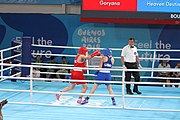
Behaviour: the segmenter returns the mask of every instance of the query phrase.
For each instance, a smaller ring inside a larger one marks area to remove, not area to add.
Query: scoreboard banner
[[[149,24],[153,23],[158,24],[180,24],[180,0],[83,0],[82,3],[81,21],[86,22],[90,21],[91,22],[112,22],[117,23],[121,22],[128,23],[132,22],[133,23],[142,23]]]
[[[81,0],[0,0],[1,5],[3,3],[8,4],[12,4],[10,3],[15,4],[81,4]]]
[[[137,11],[141,11],[154,12],[169,12],[172,13],[170,12],[178,13],[176,12],[180,13],[180,0],[136,0],[138,1],[137,5],[138,3]]]
[[[109,10],[124,11],[136,11],[137,9],[137,0],[83,0],[83,10]]]
[[[174,13],[180,12],[180,0],[83,0],[83,10],[105,10],[122,11],[139,11],[156,12],[176,12]]]

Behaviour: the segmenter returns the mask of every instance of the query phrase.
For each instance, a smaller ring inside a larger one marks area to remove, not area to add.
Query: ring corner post
[[[25,65],[31,65],[31,55],[32,41],[32,37],[28,36],[24,36],[23,38],[22,36],[22,64]],[[21,76],[24,77],[31,75],[30,74],[30,68],[28,67],[22,67]]]

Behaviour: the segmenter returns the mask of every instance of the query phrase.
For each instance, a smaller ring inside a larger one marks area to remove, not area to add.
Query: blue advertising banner
[[[18,4],[81,4],[81,0],[0,0],[0,3],[4,3],[9,4],[9,3]]]
[[[137,11],[141,11],[152,12],[165,12],[174,13],[172,12],[176,13],[179,13],[180,11],[180,0],[138,0]]]
[[[31,36],[33,45],[34,44],[52,46],[71,46],[80,47],[84,45],[90,48],[122,48],[128,44],[128,38],[133,37],[136,39],[135,44],[138,49],[144,49],[144,51],[139,51],[139,57],[142,58],[141,61],[142,66],[151,68],[153,59],[148,59],[154,57],[154,52],[148,52],[149,49],[167,50],[168,51],[160,52],[156,52],[156,58],[179,58],[180,54],[179,52],[172,52],[168,50],[175,49],[180,49],[179,45],[180,35],[180,26],[176,25],[147,25],[123,24],[116,24],[94,23],[84,23],[80,22],[80,15],[74,15],[42,14],[0,14],[0,49],[8,48],[11,47],[11,41],[15,39],[20,40],[24,36]],[[71,49],[48,48],[36,47],[32,47],[32,53],[55,54],[77,54],[77,50]],[[91,65],[97,65],[100,61],[97,59],[92,59],[90,62]],[[120,50],[114,51],[113,52],[113,56],[118,57],[122,54]],[[43,61],[50,61],[50,55],[46,55],[42,57]],[[115,66],[122,66],[120,59],[115,59]],[[173,69],[178,61],[169,61]],[[155,67],[157,67],[160,61],[161,60],[155,60]],[[149,75],[151,72],[142,72],[141,75]],[[69,62],[72,63],[74,58],[68,57]],[[91,49],[89,52],[90,53],[94,52]],[[62,59],[57,59],[58,62]]]

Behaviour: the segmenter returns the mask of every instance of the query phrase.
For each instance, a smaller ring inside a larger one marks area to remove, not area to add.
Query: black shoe
[[[51,82],[51,80],[45,80],[45,82]]]
[[[143,94],[141,92],[136,90],[137,91],[134,90],[132,91],[138,94]]]
[[[6,100],[4,100],[0,102],[1,105],[3,106],[9,102]]]
[[[127,90],[127,94],[132,95],[133,95],[132,91],[131,90]]]
[[[112,100],[112,104],[115,105],[116,105],[116,104],[115,100]]]

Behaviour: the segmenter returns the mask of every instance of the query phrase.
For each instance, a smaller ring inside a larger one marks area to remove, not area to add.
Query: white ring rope
[[[162,71],[160,72],[170,72],[168,71],[175,72],[180,72],[180,69],[170,68],[164,68],[166,69],[158,68],[153,68],[155,69],[150,68],[134,69],[118,69],[102,68],[90,68],[86,67],[88,68],[74,67],[67,67],[47,66],[30,65],[14,64],[0,63],[0,65],[6,66],[10,66],[23,67],[27,67],[31,68],[29,67],[38,68],[49,68],[60,69],[58,68],[65,69],[73,69],[75,68],[81,70],[102,70],[117,71],[136,71],[140,72],[144,71],[149,72],[153,71],[156,72]]]
[[[14,68],[14,66],[11,66],[0,70],[0,72],[6,71],[6,70]]]
[[[180,72],[180,69],[168,69],[154,68],[155,69],[147,68],[146,69],[144,68],[142,69],[107,69],[105,70],[116,71],[124,71],[122,70],[129,71],[150,71],[159,72],[157,71],[166,72],[170,72],[168,71],[175,72]],[[30,65],[14,64],[10,64],[2,63],[4,64],[0,63],[0,65],[8,66],[21,67],[26,67],[41,68],[46,68],[61,69],[74,69],[75,67],[65,67],[57,66],[59,67],[55,66],[46,66]],[[103,70],[103,68],[79,68],[77,66],[76,69],[85,70]],[[151,78],[168,79],[175,79],[179,80],[179,78],[167,77],[150,77]],[[57,74],[61,74],[59,73],[46,72],[40,72],[45,74],[46,73]],[[142,77],[145,78],[149,78],[149,77]],[[91,76],[95,76],[93,75],[91,74]],[[121,77],[118,75],[117,75],[117,76]]]
[[[96,82],[107,83],[122,84],[122,83],[127,84],[140,84],[138,85],[142,84],[155,85],[164,85],[162,84],[169,85],[180,85],[180,83],[168,83],[154,82],[130,82],[116,81],[105,81],[91,80],[83,80],[83,82],[92,82],[92,83]],[[78,80],[72,79],[71,80],[67,79],[57,79],[53,78],[55,79],[47,78],[37,78],[23,77],[19,77],[7,76],[2,76],[1,78],[9,79],[7,78],[12,79],[27,80],[42,81],[47,81],[45,80],[49,81],[47,80],[55,81],[59,81],[60,83],[60,81],[75,82],[82,82],[82,80]]]
[[[141,78],[145,78],[154,79],[168,79],[179,80],[179,78],[169,77],[155,77],[145,76],[141,76]],[[71,75],[71,73],[62,73],[48,72],[35,72],[37,71],[33,72],[34,73],[47,74],[58,75],[56,74],[61,75]],[[111,77],[122,78],[122,75],[111,75]],[[98,75],[90,74],[83,74],[86,76],[96,76]]]
[[[37,53],[32,53],[32,55],[43,55],[56,56],[62,56],[71,57],[75,57],[77,55],[73,55],[61,54],[49,54]]]
[[[60,94],[65,95],[78,95],[76,96],[81,95],[85,96],[89,95],[93,96],[106,97],[122,97],[122,95],[117,95],[113,94],[115,95],[105,94],[96,94],[84,93],[80,93],[64,92],[60,92]],[[125,95],[126,98],[155,98],[160,99],[158,98],[169,99],[180,99],[180,96],[139,96],[141,95],[135,96],[129,95]],[[15,92],[21,92],[28,93],[31,91],[29,90],[19,90],[15,89],[17,90],[13,89],[0,89],[0,91]],[[49,94],[54,94],[52,95],[56,94],[59,94],[59,92],[45,91],[32,90],[33,93]]]
[[[0,52],[4,52],[7,51],[14,49],[20,48],[22,45],[19,45],[5,49],[0,50]]]
[[[54,64],[50,63],[52,64],[46,63],[42,62],[44,63],[31,63],[34,65],[40,65],[49,66],[53,66],[66,67],[74,67],[74,65],[72,64]],[[96,66],[96,68],[100,66],[94,65],[90,65],[87,67],[92,68],[90,67],[95,68]],[[116,66],[111,67],[114,68],[121,68],[123,67]]]
[[[2,78],[0,81],[1,82],[10,78],[10,77],[14,77],[22,75],[21,74],[21,72],[17,72],[19,73],[16,73],[10,76],[6,77],[0,77],[1,78]]]
[[[21,54],[19,54],[9,57],[3,59],[3,60],[7,60],[21,56]]]
[[[36,53],[32,53],[32,55],[42,55],[55,56],[63,56],[70,57],[74,57],[77,55],[73,55],[61,54],[50,54]],[[166,58],[138,58],[141,60],[166,60],[168,59]],[[168,60],[172,60],[176,61],[180,60],[180,59],[174,58],[169,58]],[[118,59],[122,58],[120,57],[114,57],[112,58]],[[95,56],[95,58],[101,58],[101,56]]]

